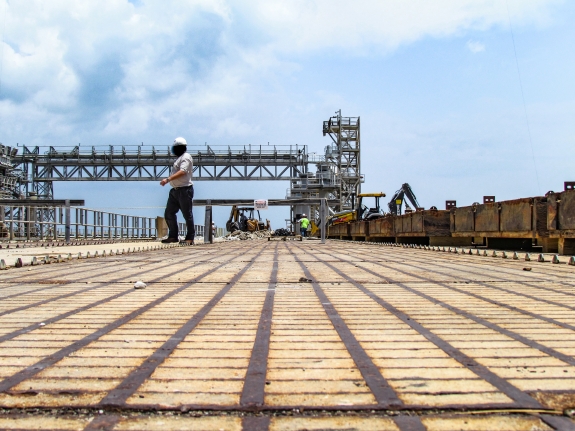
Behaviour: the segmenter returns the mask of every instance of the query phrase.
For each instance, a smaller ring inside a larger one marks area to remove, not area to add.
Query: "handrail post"
[[[14,239],[14,207],[10,206],[10,218],[9,237],[10,241],[13,241]]]
[[[43,240],[44,238],[44,211],[40,211],[39,214],[39,236],[40,240]]]
[[[322,197],[320,205],[320,221],[321,243],[325,245],[326,237],[326,221],[325,223],[326,216],[325,211],[326,213],[326,199]]]
[[[25,219],[26,237],[28,241],[31,239],[31,219],[32,221],[31,212],[31,208],[30,206],[24,208],[25,214]]]
[[[19,238],[23,237],[25,233],[24,228],[24,207],[22,206],[20,208],[19,206],[18,226],[17,231]]]
[[[82,210],[83,216],[84,233],[84,236],[86,240],[88,237],[88,210]]]
[[[211,232],[211,225],[212,213],[211,198],[206,201],[205,211],[204,232],[204,243],[213,243],[213,240]]]
[[[62,208],[60,207],[61,208],[54,207],[53,212],[54,210],[54,241],[58,241],[58,224],[62,222]]]
[[[71,240],[70,238],[71,234],[70,217],[70,200],[68,199],[66,200],[65,201],[65,240],[66,244],[69,244]]]

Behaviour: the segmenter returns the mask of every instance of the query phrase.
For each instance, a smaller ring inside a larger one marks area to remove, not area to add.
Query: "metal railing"
[[[65,146],[31,147],[23,146],[23,151],[21,155],[14,158],[58,158],[65,156],[69,159],[82,159],[103,160],[131,158],[135,156],[141,158],[154,157],[167,157],[175,160],[176,158],[171,152],[170,145],[163,146],[135,145],[111,146],[95,146],[85,147]],[[307,145],[230,145],[205,145],[187,144],[188,153],[192,155],[206,156],[213,155],[229,156],[242,155],[252,157],[256,157],[273,155],[278,156],[305,157],[307,153]],[[7,161],[11,160],[6,157]]]
[[[15,176],[6,176],[0,174],[0,199],[10,199],[16,196],[20,194],[17,193],[19,184],[19,178]]]
[[[4,154],[1,154],[0,157],[0,166],[5,167],[12,169],[13,167],[10,157]]]
[[[157,237],[157,231],[156,218],[113,213],[80,207],[73,207],[69,205],[59,205],[45,206],[37,204],[33,205],[4,205],[0,209],[0,241],[29,240],[64,240],[68,243],[72,240],[88,239],[97,240],[124,239],[151,239]]]
[[[185,222],[179,222],[178,225],[179,236],[181,237],[185,237],[187,233],[187,226]],[[196,238],[203,237],[204,235],[204,225],[194,225],[195,232],[195,236]]]

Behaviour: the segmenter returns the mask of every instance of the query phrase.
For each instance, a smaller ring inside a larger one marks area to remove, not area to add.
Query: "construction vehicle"
[[[332,225],[357,221],[370,220],[384,216],[384,215],[380,207],[380,199],[387,195],[381,191],[376,193],[362,193],[358,195],[356,208],[335,213],[328,220],[328,225]],[[373,197],[375,198],[375,207],[370,208],[363,204],[364,198]]]
[[[270,229],[270,224],[268,219],[265,223],[263,222],[260,215],[259,210],[257,210],[257,219],[255,215],[256,210],[252,207],[240,207],[233,205],[231,210],[229,219],[226,223],[226,228],[228,232],[233,232],[238,230],[246,232],[251,232],[261,230]]]
[[[395,215],[402,215],[402,206],[405,201],[406,213],[413,211],[405,199],[406,197],[409,202],[411,202],[416,211],[421,208],[409,184],[408,183],[404,183],[399,190],[396,191],[391,200],[388,204],[390,214]]]
[[[357,209],[358,213],[357,220],[371,220],[385,216],[380,207],[380,199],[386,196],[386,194],[382,192],[376,193],[363,193],[358,195],[358,205]],[[375,197],[375,207],[370,208],[364,205],[363,204],[363,198],[368,197]]]

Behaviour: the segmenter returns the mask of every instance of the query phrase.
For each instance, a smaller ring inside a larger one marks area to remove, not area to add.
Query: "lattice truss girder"
[[[120,166],[113,165],[105,166],[75,166],[35,165],[34,181],[123,181],[127,180],[138,181],[160,180],[168,176],[171,166],[130,166],[126,165]],[[305,172],[303,168],[298,166],[272,166],[266,165],[200,166],[194,165],[194,180],[287,180]]]
[[[65,154],[51,151],[44,155],[39,154],[39,148],[26,151],[20,159],[21,164],[31,167],[31,182],[62,181],[142,181],[160,180],[168,175],[175,159],[174,157],[161,156],[154,152],[133,154],[108,154],[104,153],[80,154],[78,148]],[[217,154],[210,149],[207,154],[192,154],[194,161],[194,180],[287,180],[306,173],[308,160],[306,146],[282,151],[262,151],[260,146],[259,150],[230,152]]]

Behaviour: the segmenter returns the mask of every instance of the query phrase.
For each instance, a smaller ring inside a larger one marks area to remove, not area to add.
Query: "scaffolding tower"
[[[355,197],[360,193],[363,177],[361,173],[360,156],[360,117],[342,117],[340,109],[335,115],[323,123],[323,135],[329,135],[334,144],[327,147],[325,157],[327,163],[332,165],[335,172],[339,180],[339,187],[335,192],[335,198],[340,201],[338,211],[353,209],[355,204]]]

